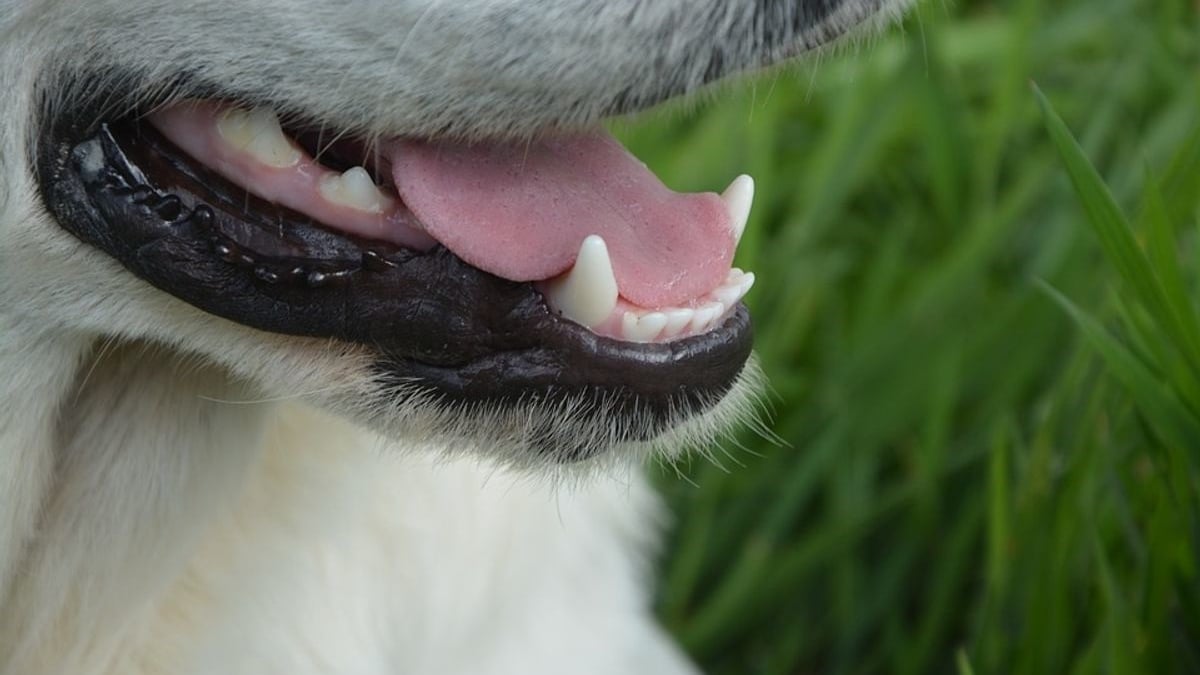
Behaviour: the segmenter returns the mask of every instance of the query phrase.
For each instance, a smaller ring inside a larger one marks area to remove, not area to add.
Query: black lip
[[[510,282],[471,267],[440,246],[423,254],[329,232],[301,215],[250,196],[184,155],[146,126],[131,119],[107,125],[76,114],[49,124],[35,159],[44,203],[65,229],[117,259],[135,275],[205,311],[265,331],[299,336],[332,337],[377,348],[379,377],[423,386],[447,403],[486,404],[592,398],[608,413],[627,413],[645,421],[627,434],[646,439],[683,417],[706,410],[731,389],[751,353],[752,333],[748,312],[740,305],[718,330],[668,344],[640,345],[603,338],[552,313],[531,284]]]

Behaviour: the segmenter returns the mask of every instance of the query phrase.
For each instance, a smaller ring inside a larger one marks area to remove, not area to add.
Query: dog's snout
[[[764,32],[763,47],[769,51],[773,46],[778,47],[786,46],[790,40],[801,40],[806,30],[821,25],[842,6],[847,4],[852,0],[758,0],[759,9]]]
[[[767,18],[774,17],[783,23],[790,22],[801,28],[805,25],[814,25],[825,19],[836,9],[851,0],[757,0],[756,4],[758,12]]]
[[[659,67],[650,77],[643,66],[641,79],[631,83],[613,99],[613,105],[604,112],[611,114],[625,114],[682,95],[717,81],[774,65],[831,43],[874,17],[897,11],[909,0],[754,0],[746,3],[724,3],[706,15],[705,22],[694,31],[663,32],[670,37],[659,45],[664,51],[657,55],[655,62]],[[686,20],[670,21],[672,26],[688,25]]]
[[[892,0],[757,0],[754,17],[749,28],[755,35],[750,38],[754,43],[757,65],[765,66],[826,44],[854,28],[889,5],[903,4]]]
[[[268,25],[258,21],[254,5],[243,0],[212,0],[201,14],[177,13],[169,0],[144,0],[139,6],[162,8],[128,17],[103,15],[95,5],[45,3],[28,24],[43,27],[61,24],[64,32],[86,31],[97,47],[89,64],[160,91],[185,73],[193,76],[204,95],[266,103],[328,125],[370,135],[530,137],[550,129],[589,127],[610,115],[637,111],[728,77],[769,66],[825,45],[877,16],[893,14],[913,0],[502,0],[346,0],[345,7],[309,0],[289,0],[304,9],[275,15]],[[293,50],[299,34],[312,49]]]

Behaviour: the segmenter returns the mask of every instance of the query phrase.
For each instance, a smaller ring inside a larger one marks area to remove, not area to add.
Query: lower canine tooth
[[[570,271],[547,284],[546,295],[549,304],[567,318],[588,327],[596,326],[610,317],[616,308],[618,299],[618,289],[606,243],[599,235],[591,235],[583,241],[575,263]]]
[[[285,168],[293,166],[301,160],[301,154],[284,135],[277,117],[272,110],[265,108],[256,108],[249,111],[233,107],[221,114],[217,122],[218,133],[231,145],[237,149],[252,155],[263,164],[278,168]]]

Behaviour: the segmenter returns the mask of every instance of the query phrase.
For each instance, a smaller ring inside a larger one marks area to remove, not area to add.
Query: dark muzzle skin
[[[643,418],[647,423],[629,430],[635,440],[650,438],[680,418],[707,410],[732,388],[751,353],[752,337],[748,313],[740,306],[718,330],[669,344],[634,344],[603,338],[554,314],[531,284],[506,281],[466,264],[441,246],[424,253],[355,239],[323,229],[300,215],[245,194],[182,155],[146,124],[127,122],[80,127],[67,123],[51,132],[38,160],[46,205],[63,225],[82,240],[107,252],[140,278],[200,309],[254,328],[282,334],[339,339],[376,349],[380,381],[416,384],[446,404],[462,406],[593,400],[593,409]]]

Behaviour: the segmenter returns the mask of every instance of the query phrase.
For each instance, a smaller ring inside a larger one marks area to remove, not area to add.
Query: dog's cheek
[[[250,383],[266,399],[302,399],[343,414],[382,405],[388,400],[383,387],[377,384],[371,365],[381,357],[368,348],[332,340],[290,337],[254,330],[203,312],[143,282],[102,252],[78,241],[44,212],[21,219],[19,226],[3,228],[0,257],[0,304],[7,313],[28,317],[49,328],[92,337],[98,343],[113,340],[173,346],[199,359],[222,365]]]

